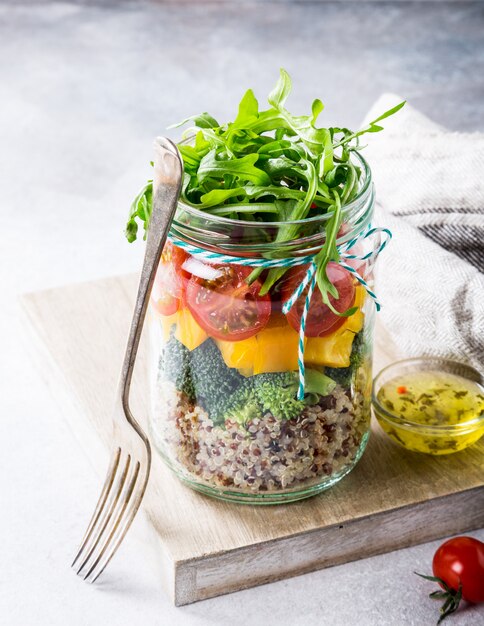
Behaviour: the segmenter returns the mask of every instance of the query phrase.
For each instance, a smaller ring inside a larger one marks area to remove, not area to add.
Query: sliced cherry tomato
[[[188,307],[196,321],[211,337],[233,341],[249,338],[262,330],[269,320],[271,312],[271,302],[269,294],[260,297],[261,281],[255,280],[250,286],[246,281],[253,268],[229,264],[231,265],[214,265],[209,267],[218,271],[218,276],[210,279],[193,276],[188,283],[186,297]]]
[[[305,335],[309,337],[319,337],[327,335],[333,332],[343,324],[346,318],[337,315],[323,302],[321,293],[316,285],[311,301],[306,323]],[[355,294],[354,280],[349,272],[336,263],[330,262],[327,267],[327,276],[338,292],[340,298],[328,297],[332,305],[338,312],[344,312],[353,305]],[[307,266],[299,266],[290,269],[283,280],[282,289],[282,302],[285,303],[292,295],[303,279],[307,270]],[[295,330],[299,331],[302,314],[308,289],[306,289],[287,314],[288,322]]]
[[[185,251],[168,241],[165,245],[162,253],[151,295],[152,304],[160,314],[166,316],[171,315],[181,308],[184,295],[184,285],[188,280],[191,275],[182,268],[183,264],[189,256]]]
[[[160,263],[167,264],[172,264],[178,273],[179,271],[184,275],[189,278],[189,273],[184,270],[182,266],[189,256],[187,252],[181,248],[175,245],[169,241],[167,241],[164,247],[161,258]]]
[[[171,315],[177,311],[181,307],[182,289],[182,284],[181,279],[177,274],[174,266],[168,263],[161,263],[158,267],[151,295],[152,304],[159,313],[166,316]]]
[[[447,541],[438,548],[434,556],[432,565],[434,576],[442,580],[448,587],[457,592],[461,584],[462,588],[462,597],[467,601],[473,603],[484,602],[484,543],[471,537],[456,537]]]

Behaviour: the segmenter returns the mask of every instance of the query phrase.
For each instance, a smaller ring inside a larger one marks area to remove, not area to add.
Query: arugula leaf
[[[329,171],[333,168],[334,164],[334,149],[332,141],[332,136],[331,132],[328,132],[324,139],[323,148],[319,165],[319,175],[322,180],[325,173]]]
[[[329,299],[339,295],[327,277],[327,263],[340,260],[336,243],[342,217],[342,207],[356,197],[360,188],[361,169],[355,165],[351,154],[360,147],[359,138],[367,133],[381,132],[381,122],[397,112],[404,106],[403,102],[383,113],[363,128],[355,132],[343,127],[318,128],[316,124],[325,107],[320,99],[313,99],[309,115],[294,115],[285,108],[293,86],[289,74],[282,68],[276,84],[268,97],[268,109],[260,110],[259,103],[252,90],[248,89],[241,99],[234,121],[221,125],[207,112],[187,118],[170,128],[191,124],[184,133],[192,139],[178,144],[185,168],[180,200],[208,214],[248,221],[260,221],[262,230],[264,222],[283,222],[282,227],[265,229],[268,241],[281,244],[296,239],[300,234],[300,226],[289,223],[317,215],[328,215],[325,228],[325,242],[315,259],[317,267],[316,280],[324,302],[338,315],[351,315],[353,308],[343,314],[336,312]],[[126,238],[131,242],[137,238],[139,223],[143,225],[146,234],[152,210],[152,182],[148,181],[132,202],[126,229]],[[262,293],[269,291],[287,270],[276,268],[267,272]],[[249,283],[263,272],[256,268],[248,278]]]
[[[252,122],[258,118],[258,102],[252,90],[248,89],[244,95],[239,105],[238,115],[231,126],[240,128],[244,128],[246,124]]]
[[[275,109],[279,109],[284,106],[285,102],[291,91],[292,87],[292,83],[290,78],[287,72],[282,68],[280,70],[280,76],[277,83],[275,87],[271,92],[268,97],[268,101]]]
[[[246,195],[245,189],[240,187],[239,188],[221,189],[214,189],[202,195],[200,199],[201,201],[197,208],[207,208],[221,205],[230,198],[242,196]]]
[[[182,121],[178,123],[168,126],[168,129],[172,129],[180,127],[184,125],[189,121],[193,121],[196,127],[201,128],[219,128],[219,123],[211,116],[205,112],[200,114],[199,114],[186,118]]]
[[[325,177],[324,176],[324,181],[328,188],[338,187],[344,183],[345,183],[347,176],[347,170],[344,164],[339,164],[327,173]]]
[[[152,199],[153,185],[151,179],[140,191],[133,201],[130,210],[125,232],[126,237],[130,243],[136,240],[137,236],[138,228],[137,220],[140,220],[144,226],[144,238],[145,240],[151,215],[152,207]]]
[[[192,171],[196,172],[200,164],[201,158],[200,150],[197,150],[196,148],[189,145],[180,145],[179,148],[183,161],[184,165],[184,171],[187,172]]]
[[[337,143],[335,146],[336,147],[349,143],[350,141],[363,135],[367,133],[380,132],[384,128],[376,123],[380,121],[389,117],[399,111],[406,103],[406,101],[402,101],[402,102],[387,111],[368,124],[365,128],[362,129],[357,132],[345,135],[344,139]]]
[[[203,182],[206,178],[219,176],[227,173],[232,174],[240,180],[249,181],[255,184],[270,184],[270,178],[264,171],[254,166],[258,159],[258,154],[249,154],[240,158],[227,159],[217,158],[216,150],[211,150],[201,160],[197,173],[199,181]]]
[[[324,110],[324,105],[321,100],[317,99],[315,99],[312,104],[312,118],[311,122],[314,126],[316,123],[317,119],[322,111]]]
[[[222,216],[236,214],[241,214],[244,220],[249,218],[246,216],[251,216],[255,213],[262,213],[260,214],[271,213],[280,216],[280,207],[278,207],[276,202],[274,203],[265,202],[261,203],[248,202],[244,203],[231,204],[219,206],[213,209],[209,209],[210,214]]]

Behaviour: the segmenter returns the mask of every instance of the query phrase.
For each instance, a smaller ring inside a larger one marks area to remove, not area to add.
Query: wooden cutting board
[[[392,444],[374,423],[373,433],[364,456],[353,472],[328,491],[309,500],[269,507],[229,504],[200,495],[181,484],[159,460],[155,457],[144,506],[159,535],[167,589],[177,606],[268,582],[481,527],[484,523],[484,440],[468,450],[446,457],[432,457],[408,452]],[[23,305],[43,347],[42,369],[56,399],[62,401],[65,417],[93,463],[103,476],[107,468],[111,432],[110,413],[136,288],[136,276],[107,279],[23,296]],[[141,352],[135,373],[132,402],[135,415],[141,423],[146,423],[148,404],[143,374],[145,359]],[[397,357],[387,335],[379,328],[376,368]],[[80,511],[84,518],[91,511]]]

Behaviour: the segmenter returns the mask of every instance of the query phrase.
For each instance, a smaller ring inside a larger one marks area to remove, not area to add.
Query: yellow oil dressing
[[[440,371],[426,370],[403,374],[388,381],[380,389],[377,395],[378,402],[385,410],[399,418],[394,420],[376,410],[380,425],[393,440],[410,450],[438,455],[447,454],[459,451],[476,442],[484,433],[484,388],[477,383],[457,375]]]

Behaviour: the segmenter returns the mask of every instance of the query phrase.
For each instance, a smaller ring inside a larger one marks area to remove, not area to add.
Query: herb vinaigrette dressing
[[[478,383],[448,372],[431,370],[404,373],[390,380],[383,385],[377,395],[380,405],[385,409],[402,420],[409,422],[408,427],[403,421],[401,426],[382,421],[381,425],[392,438],[405,447],[417,451],[435,454],[445,454],[462,449],[478,440],[484,433],[484,422],[476,422],[466,429],[465,424],[479,419],[484,413],[484,389]],[[437,432],[433,427],[441,428],[446,426],[450,427],[443,432]],[[422,426],[413,428],[411,424]]]

